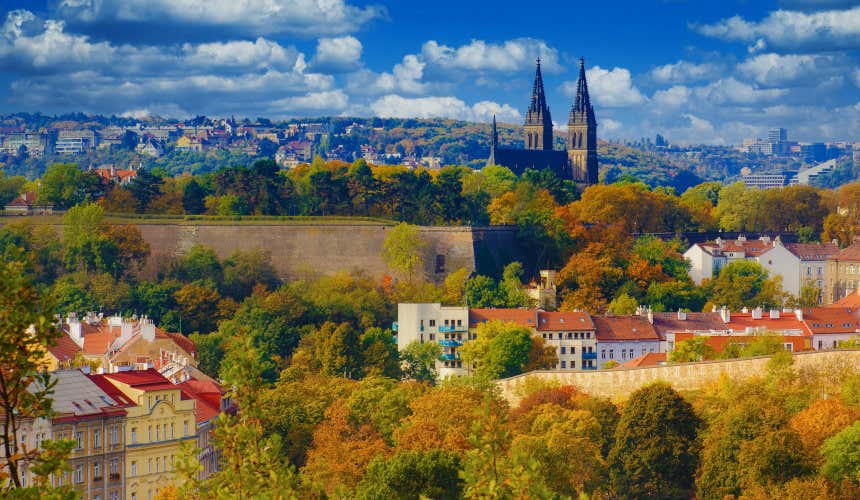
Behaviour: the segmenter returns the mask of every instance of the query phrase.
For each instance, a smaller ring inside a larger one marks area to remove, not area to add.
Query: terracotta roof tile
[[[592,317],[596,330],[596,337],[598,342],[630,340],[661,340],[653,326],[646,318],[634,315],[620,315],[618,316],[596,316]]]
[[[815,308],[803,309],[803,315],[807,328],[814,334],[831,334],[860,333],[860,308],[856,307],[824,307],[820,308]]]
[[[589,314],[585,312],[546,312],[540,311],[538,314],[538,331],[556,331],[579,330],[594,330],[594,325]]]
[[[653,314],[653,324],[659,335],[665,338],[666,333],[671,333],[687,331],[691,332],[702,331],[724,331],[729,330],[718,312],[691,312],[685,313],[685,319],[680,319],[678,312],[659,312]]]
[[[78,352],[82,351],[81,347],[65,332],[63,330],[60,337],[56,339],[55,344],[48,347],[49,352],[59,361],[63,362],[64,361],[73,360]]]
[[[860,307],[860,291],[857,291],[846,296],[834,303],[825,307],[833,308],[838,307]]]
[[[136,370],[112,373],[105,375],[108,379],[126,384],[139,390],[146,391],[162,390],[176,387],[170,381],[153,368],[145,370]]]
[[[830,243],[789,243],[784,245],[790,252],[798,257],[802,260],[827,260],[831,256],[839,252],[838,244]]]
[[[473,328],[481,323],[492,320],[498,320],[506,322],[513,322],[525,327],[532,328],[536,327],[535,320],[536,322],[537,309],[484,308],[469,309],[469,326]]]
[[[771,319],[769,315],[769,311],[762,311],[762,319],[754,319],[751,313],[740,313],[732,312],[730,315],[730,320],[727,327],[734,332],[745,332],[749,328],[753,330],[764,330],[778,332],[786,332],[799,333],[805,335],[811,335],[811,333],[803,321],[799,320],[793,311],[787,313],[780,311],[779,319]]]
[[[665,363],[667,359],[667,353],[647,353],[623,363],[621,366],[625,368],[631,368],[653,366],[657,366]]]
[[[860,261],[860,244],[855,243],[848,247],[831,256],[829,260],[842,261]]]

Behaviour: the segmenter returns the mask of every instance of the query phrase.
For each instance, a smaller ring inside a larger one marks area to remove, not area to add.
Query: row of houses
[[[610,365],[631,363],[645,356],[654,360],[665,360],[665,354],[674,350],[679,342],[701,336],[717,352],[723,352],[731,343],[742,348],[764,335],[779,337],[787,351],[823,350],[837,348],[840,342],[851,340],[860,333],[860,295],[855,294],[836,306],[765,311],[760,308],[732,312],[724,308],[710,312],[655,312],[641,306],[635,315],[592,315],[584,311],[552,312],[537,308],[508,309],[500,308],[471,308],[460,306],[446,306],[436,303],[403,303],[398,305],[398,319],[394,326],[399,350],[403,350],[412,342],[435,342],[442,347],[442,358],[436,363],[440,378],[469,374],[470,368],[460,357],[460,347],[466,342],[476,338],[478,326],[489,321],[510,322],[530,330],[533,336],[541,337],[546,345],[554,347],[557,358],[556,370],[588,370],[604,368]]]
[[[799,295],[804,284],[811,283],[820,290],[819,304],[831,304],[857,291],[860,286],[860,244],[854,244],[841,250],[835,241],[827,243],[783,243],[778,236],[774,238],[763,236],[757,239],[749,239],[741,236],[736,239],[724,240],[720,238],[709,242],[693,244],[683,255],[691,264],[689,271],[691,279],[699,286],[704,280],[714,278],[724,266],[736,261],[747,260],[757,262],[773,276],[782,276],[782,290],[795,296]]]
[[[92,313],[81,319],[72,314],[62,320],[60,337],[48,349],[42,363],[57,381],[52,397],[54,414],[49,418],[24,419],[19,428],[20,448],[37,451],[45,440],[66,439],[76,441],[68,462],[68,471],[50,478],[53,485],[71,485],[82,498],[97,500],[153,500],[160,489],[175,482],[176,462],[184,442],[198,450],[198,459],[202,467],[200,477],[204,479],[218,470],[218,453],[211,441],[215,417],[234,408],[221,386],[196,368],[196,346],[192,341],[179,334],[165,332],[146,318],[103,317]],[[31,464],[25,463],[21,469],[21,484],[30,485],[34,479]]]

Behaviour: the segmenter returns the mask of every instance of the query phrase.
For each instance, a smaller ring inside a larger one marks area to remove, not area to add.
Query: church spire
[[[541,71],[540,58],[537,59],[535,76],[530,104],[526,114],[525,127],[525,149],[534,150],[551,150],[553,147],[553,125],[545,94]]]
[[[498,137],[496,120],[496,116],[494,113],[493,117],[492,126],[492,130],[491,145],[494,147],[498,145]]]
[[[580,68],[575,99],[571,111],[570,121],[574,123],[574,115],[580,115],[576,118],[586,118],[592,121],[594,120],[594,111],[590,101],[587,84],[585,68],[584,62],[584,58],[580,58]]]

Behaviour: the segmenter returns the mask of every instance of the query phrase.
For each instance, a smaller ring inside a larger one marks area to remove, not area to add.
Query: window
[[[137,500],[136,493],[137,492],[132,492],[131,495],[131,500]]]
[[[160,440],[160,428],[157,424],[155,427],[155,439],[156,441]]]
[[[566,368],[566,363],[565,361],[561,361],[561,368],[564,369]]]
[[[136,461],[132,461],[131,464],[131,474],[132,476],[136,476],[137,474],[137,466]]]
[[[75,438],[76,440],[77,445],[77,449],[79,450],[83,449],[84,445],[84,433],[82,432],[76,432]]]
[[[611,349],[609,351],[609,358],[612,359],[614,358],[614,351],[615,350]]]
[[[184,437],[189,435],[188,422],[187,420],[183,422]]]
[[[74,482],[77,483],[82,483],[83,481],[83,469],[82,465],[77,465],[75,470],[74,477]]]
[[[570,368],[573,369],[577,368],[576,367],[576,361],[574,360],[572,360],[570,364]]]
[[[572,346],[570,350],[571,355],[572,354],[576,354],[576,347],[574,346]]]
[[[27,436],[25,432],[24,434],[22,431],[21,437],[21,441],[22,445],[26,445],[27,439],[26,440]]]
[[[437,274],[444,273],[445,271],[445,257],[446,256],[437,254],[435,260],[435,273]]]
[[[132,428],[131,431],[131,440],[132,444],[136,444],[137,442],[137,430],[136,428]]]
[[[164,439],[168,439],[168,430],[166,422],[163,427],[163,433]]]
[[[148,440],[151,441],[152,441],[152,428],[151,424],[148,428]]]
[[[430,335],[429,333],[429,340],[434,341],[435,339],[435,334],[431,333]]]
[[[110,500],[119,500],[119,496],[118,492],[115,491],[110,493]]]
[[[601,359],[606,359],[606,350],[604,349],[602,350],[601,351]]]
[[[153,462],[151,458],[148,461],[148,473],[151,473],[152,471],[152,462]]]
[[[823,345],[822,347],[823,342],[820,339],[818,342],[818,350],[822,350],[823,349]]]
[[[93,480],[97,480],[101,479],[101,471],[100,462],[97,461],[93,463]]]
[[[429,320],[429,326],[431,327],[435,327],[436,323],[437,322],[433,319]]]
[[[621,352],[621,357],[624,361],[627,357],[627,351],[626,349],[622,349]]]
[[[156,457],[155,462],[155,471],[156,473],[159,472],[160,468],[160,457]]]
[[[113,425],[115,426],[111,426],[110,433],[110,444],[113,445],[119,444],[119,426],[117,425]]]
[[[93,431],[93,447],[95,448],[99,448],[101,447],[100,438],[100,430],[97,429]]]
[[[793,344],[791,343],[784,343],[783,346],[785,351],[792,352],[793,352]]]
[[[560,349],[560,353],[563,355],[564,354],[566,354],[566,347],[562,346]]]
[[[110,475],[112,479],[118,479],[119,477],[119,460],[117,459],[112,459],[110,462]]]
[[[458,319],[457,322],[457,326],[462,326],[462,320]]]
[[[170,435],[171,439],[174,438],[174,423],[171,423],[170,426]]]

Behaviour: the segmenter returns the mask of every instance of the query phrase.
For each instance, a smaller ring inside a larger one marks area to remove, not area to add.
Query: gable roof
[[[113,399],[121,406],[128,407],[136,406],[136,403],[116,386],[103,374],[91,374],[87,377]]]
[[[651,323],[646,318],[635,315],[620,315],[618,316],[596,316],[592,317],[596,331],[596,337],[598,342],[619,341],[657,341],[661,339]]]
[[[63,362],[73,360],[77,354],[82,351],[81,347],[64,331],[61,331],[61,335],[55,341],[55,343],[48,346],[48,350],[59,362]]]
[[[540,331],[556,331],[579,330],[594,330],[594,324],[589,314],[585,312],[550,312],[538,311],[538,321],[537,329]]]
[[[690,312],[680,315],[686,319],[679,318],[679,313],[661,312],[653,313],[653,324],[659,335],[664,338],[667,333],[685,332],[724,331],[729,330],[718,312]]]
[[[135,370],[105,374],[105,378],[125,384],[131,387],[145,392],[152,391],[176,388],[170,381],[153,368],[145,370]]]
[[[125,412],[118,403],[98,385],[93,382],[79,370],[62,370],[52,373],[57,382],[52,397],[53,402],[52,407],[55,413],[55,420],[88,416],[99,416],[107,414],[121,414]]]
[[[196,408],[196,420],[198,424],[212,419],[220,413],[222,390],[221,386],[213,382],[198,380],[192,378],[177,385],[179,386],[188,398],[192,398],[197,401]]]
[[[853,293],[849,294],[832,304],[824,307],[860,307],[860,290]]]
[[[740,312],[738,313],[732,312],[727,327],[734,332],[746,332],[748,329],[752,331],[759,331],[764,330],[789,334],[812,335],[804,321],[799,320],[793,311],[785,313],[780,310],[779,318],[771,319],[768,311],[763,311],[761,319],[755,319],[751,312],[746,313]]]
[[[784,245],[790,252],[805,261],[826,260],[831,256],[839,252],[838,244],[832,243],[788,243]]]
[[[832,256],[827,260],[842,261],[860,261],[860,244],[855,243],[845,248]]]
[[[856,307],[824,307],[820,308],[811,308],[803,310],[804,321],[807,327],[812,334],[856,334],[860,333],[860,308]]]

